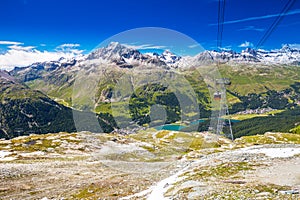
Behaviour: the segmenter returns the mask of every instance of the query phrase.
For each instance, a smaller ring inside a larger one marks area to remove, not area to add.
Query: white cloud
[[[60,52],[69,53],[79,54],[83,52],[83,50],[80,50],[76,48],[81,46],[79,45],[81,44],[76,44],[68,43],[66,44],[62,44],[56,47],[56,51]]]
[[[0,41],[0,45],[20,45],[24,44],[24,43],[12,41]]]
[[[239,45],[239,47],[253,47],[253,43],[246,41],[245,42]]]
[[[34,46],[22,46],[16,45],[12,45],[7,47],[11,49],[18,50],[29,51],[35,48]]]
[[[219,48],[220,50],[224,51],[228,51],[232,50],[231,47],[233,46],[230,45],[228,46],[227,46]]]
[[[74,43],[76,44],[72,43],[65,43],[67,44],[62,44],[57,47],[58,48],[73,48],[78,47],[81,45],[79,44],[78,44]]]
[[[71,49],[67,52],[64,53],[68,53],[79,54],[81,54],[85,51],[84,50],[76,49]]]
[[[19,46],[15,44],[8,47],[9,49],[4,53],[0,55],[0,69],[4,69],[9,70],[13,69],[15,66],[24,67],[22,66],[27,66],[33,63],[38,62],[53,61],[58,60],[63,57],[66,58],[72,58],[77,56],[82,53],[82,50],[77,49],[73,48],[70,48],[71,45],[65,45],[67,49],[68,50],[64,49],[53,51],[41,51],[32,46]],[[73,45],[73,46],[77,47],[80,45]]]
[[[160,46],[151,44],[135,45],[125,44],[121,44],[129,48],[138,49],[164,49],[168,47],[165,46]]]
[[[194,45],[189,45],[188,48],[195,48],[201,46],[198,44],[192,44]]]
[[[257,31],[262,32],[266,29],[261,28],[257,28],[254,26],[247,26],[241,29],[237,29],[240,31]]]
[[[293,43],[295,44],[289,44],[289,46],[293,49],[299,49],[300,51],[300,44],[299,44]]]

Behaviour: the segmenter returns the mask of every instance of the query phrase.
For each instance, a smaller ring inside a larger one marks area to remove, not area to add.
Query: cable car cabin
[[[214,95],[214,100],[219,101],[221,100],[221,93],[219,92],[215,92]]]

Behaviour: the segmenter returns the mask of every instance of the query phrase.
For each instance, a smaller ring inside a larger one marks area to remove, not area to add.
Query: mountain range
[[[84,87],[75,85],[79,88],[74,90],[74,85],[80,71],[85,71],[78,79],[88,80],[92,77],[88,76],[94,73],[99,78],[93,111],[101,115],[97,116],[103,130],[109,132],[118,127],[112,117],[112,109],[110,103],[119,101],[117,116],[122,119],[130,117],[141,125],[149,122],[150,106],[161,103],[167,111],[167,122],[171,123],[179,120],[180,108],[172,92],[162,85],[152,84],[146,86],[140,85],[145,80],[151,78],[158,80],[170,73],[171,78],[177,69],[193,88],[196,93],[201,112],[209,114],[210,104],[208,87],[197,73],[191,66],[202,65],[220,64],[219,69],[223,76],[231,78],[232,85],[228,86],[229,101],[231,102],[233,111],[240,111],[249,107],[254,108],[264,106],[284,107],[289,101],[292,107],[296,102],[299,93],[292,88],[290,92],[280,93],[263,93],[273,89],[277,91],[289,88],[299,79],[300,50],[292,48],[288,45],[284,45],[281,49],[269,51],[252,49],[248,48],[240,53],[232,51],[204,51],[195,56],[179,56],[167,50],[160,54],[156,53],[144,53],[116,42],[112,42],[105,47],[97,49],[89,54],[70,59],[61,58],[60,60],[34,63],[26,67],[16,67],[10,72],[0,71],[1,93],[2,102],[1,107],[1,137],[11,137],[15,135],[16,130],[31,131],[38,133],[66,131],[74,131],[75,127],[72,121],[72,108],[80,112],[92,109],[83,104],[87,99],[73,99],[74,95],[80,96],[84,91]],[[123,99],[131,99],[130,106],[130,116],[121,114],[125,112],[122,107],[122,99],[113,99],[112,92],[118,81],[125,74],[131,77],[129,82],[122,85],[124,91],[132,91],[133,96],[127,96]],[[267,98],[285,103],[266,104]],[[243,91],[254,91],[258,96],[249,96]],[[183,91],[190,90],[182,85],[177,89]],[[259,79],[259,84],[250,84],[254,79]],[[241,66],[233,70],[229,66]],[[158,68],[159,71],[154,78],[153,74]],[[260,101],[257,105],[253,106],[253,102]],[[188,94],[185,99],[193,99]],[[183,113],[188,117],[191,113]],[[278,66],[275,71],[273,66]],[[282,66],[290,66],[283,69]],[[137,91],[132,90],[137,87]]]
[[[87,57],[87,59],[97,59],[101,58],[105,60],[109,60],[117,64],[122,67],[131,67],[139,63],[153,63],[160,66],[165,65],[175,68],[185,66],[182,62],[187,62],[188,60],[201,63],[201,64],[212,63],[218,63],[216,62],[235,64],[243,63],[250,64],[286,64],[299,65],[300,61],[300,50],[295,48],[291,48],[289,44],[283,45],[281,49],[268,51],[261,49],[255,50],[257,49],[247,48],[239,53],[232,50],[212,51],[205,51],[200,53],[193,57],[189,56],[182,57],[177,55],[173,53],[166,49],[162,54],[154,53],[148,53],[142,54],[137,49],[129,48],[117,42],[112,42],[106,47],[100,48],[90,53]]]
[[[90,60],[101,59],[113,63],[122,68],[132,68],[144,64],[153,64],[157,66],[177,68],[186,67],[186,63],[195,62],[202,64],[216,63],[241,64],[241,63],[248,64],[275,65],[274,64],[300,65],[300,50],[291,48],[288,44],[283,45],[281,49],[268,51],[260,49],[257,50],[248,48],[239,53],[232,50],[215,51],[215,50],[202,52],[194,56],[189,56],[181,57],[167,50],[165,50],[162,54],[154,53],[142,53],[136,49],[130,48],[117,42],[112,42],[105,47],[94,50],[90,54],[71,59],[66,59],[62,58],[57,61],[50,61],[39,63],[34,63],[26,67],[16,67],[11,73],[15,75],[25,72],[26,74],[23,80],[27,81],[36,78],[36,72],[41,71],[54,71],[60,68],[67,68]]]
[[[187,70],[192,62],[192,65],[221,64],[236,65],[240,64],[263,65],[294,65],[296,66],[300,64],[300,50],[291,48],[289,45],[284,45],[281,49],[269,51],[252,49],[248,48],[239,53],[231,50],[227,51],[204,51],[192,57],[190,56],[180,57],[166,49],[162,54],[154,53],[146,53],[144,54],[137,50],[132,48],[129,48],[117,42],[112,42],[105,47],[97,49],[87,55],[83,55],[76,58],[68,59],[62,58],[57,61],[51,61],[34,63],[26,67],[16,67],[8,73],[22,82],[27,82],[42,79],[48,83],[61,82],[60,85],[70,85],[74,81],[74,77],[77,72],[83,68],[87,70],[92,70],[97,63],[108,64],[112,64],[119,69],[121,68],[128,69],[134,68],[145,69],[140,66],[148,66],[152,69],[158,68],[166,70],[179,68]],[[43,92],[51,90],[51,88],[40,88]]]
[[[283,45],[281,49],[268,51],[260,49],[256,50],[255,49],[247,48],[240,53],[230,50],[218,52],[219,51],[206,51],[197,55],[198,60],[209,61],[214,62],[231,63],[229,64],[239,63],[254,64],[252,63],[269,65],[272,64],[284,64],[299,65],[300,61],[300,50],[291,48],[287,43],[287,45]]]

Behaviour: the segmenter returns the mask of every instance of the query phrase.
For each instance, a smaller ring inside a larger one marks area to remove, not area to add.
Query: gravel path
[[[226,162],[236,162],[249,161],[262,162],[269,165],[266,167],[260,167],[253,172],[244,174],[244,178],[255,182],[270,183],[278,185],[285,185],[292,186],[297,189],[300,189],[300,156],[293,157],[300,153],[300,145],[290,144],[281,144],[277,145],[263,145],[248,147],[230,151],[226,151],[221,153],[216,153],[205,156],[194,162],[192,162],[174,174],[158,182],[145,190],[121,199],[134,199],[138,197],[145,197],[149,200],[163,199],[170,200],[164,194],[177,183],[181,181],[182,177],[180,176],[198,166],[211,166]]]

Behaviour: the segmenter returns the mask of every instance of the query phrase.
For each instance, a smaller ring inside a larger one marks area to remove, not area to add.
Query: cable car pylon
[[[222,135],[223,133],[223,129],[226,118],[228,120],[229,128],[229,135],[227,135],[231,140],[235,140],[234,139],[232,128],[231,120],[229,115],[229,111],[226,98],[226,90],[225,86],[231,84],[230,80],[226,78],[221,78],[223,79],[216,79],[215,82],[215,88],[216,92],[214,92],[213,97],[214,101],[219,103],[219,106],[218,115],[214,117],[218,118],[217,119],[216,125],[216,129],[214,130],[211,126],[210,129],[213,130],[218,135]]]

